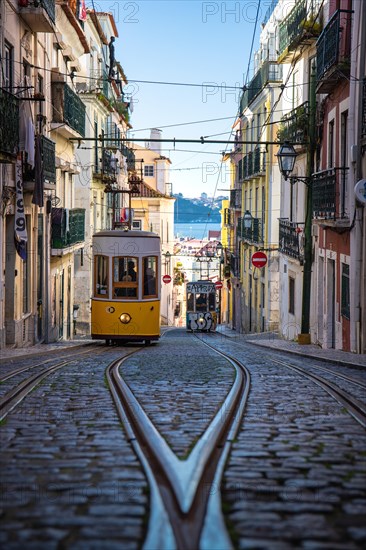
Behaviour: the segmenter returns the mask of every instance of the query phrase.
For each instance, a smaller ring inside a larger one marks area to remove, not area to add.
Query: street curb
[[[1,351],[0,354],[0,364],[9,361],[13,361],[27,357],[37,355],[53,354],[58,353],[61,349],[61,351],[74,350],[92,344],[86,341],[86,343],[73,345],[64,346],[64,347],[61,346],[57,348],[45,350],[36,349],[40,351],[36,351],[31,348],[25,348],[24,354],[17,354],[13,356],[8,355],[7,357],[1,357]],[[18,347],[13,349],[19,349]]]

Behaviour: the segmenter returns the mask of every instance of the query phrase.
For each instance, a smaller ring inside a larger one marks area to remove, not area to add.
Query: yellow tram
[[[93,294],[91,304],[91,335],[93,339],[105,339],[107,343],[118,341],[143,341],[147,344],[154,340],[158,340],[160,336],[160,239],[158,235],[149,232],[137,231],[108,230],[93,234]]]

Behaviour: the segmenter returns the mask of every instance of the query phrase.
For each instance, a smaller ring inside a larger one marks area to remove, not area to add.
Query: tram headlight
[[[131,320],[131,316],[127,313],[122,313],[119,318],[122,324],[128,324]]]

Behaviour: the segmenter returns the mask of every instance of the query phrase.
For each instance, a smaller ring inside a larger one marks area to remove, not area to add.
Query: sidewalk
[[[85,345],[95,342],[89,338],[76,336],[74,340],[54,342],[47,344],[42,343],[27,347],[19,348],[15,348],[8,346],[5,348],[0,350],[0,363],[12,359],[16,359],[22,357],[34,355],[54,354],[61,350],[64,351],[70,349],[82,347]]]
[[[313,357],[318,360],[325,361],[341,365],[345,365],[366,367],[366,354],[361,355],[334,349],[323,349],[318,346],[313,344],[305,345],[301,345],[296,342],[282,339],[278,337],[277,333],[265,333],[243,334],[231,329],[226,325],[219,325],[216,330],[226,337],[233,338],[244,341],[249,344],[272,349],[281,352],[307,357]]]

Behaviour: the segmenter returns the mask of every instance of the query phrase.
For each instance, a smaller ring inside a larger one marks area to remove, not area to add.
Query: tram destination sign
[[[252,255],[252,265],[255,267],[259,268],[263,268],[267,263],[267,256],[264,252],[258,251]]]
[[[190,282],[192,283],[187,283],[187,292],[196,293],[206,293],[215,292],[215,287],[214,283],[208,282]]]

